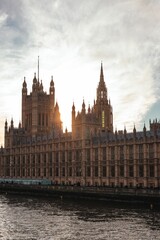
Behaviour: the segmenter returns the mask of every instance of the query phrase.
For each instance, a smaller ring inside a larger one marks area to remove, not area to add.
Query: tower
[[[113,132],[113,118],[112,107],[110,103],[110,100],[108,100],[106,84],[105,84],[103,72],[103,66],[101,62],[100,76],[100,80],[97,89],[97,97],[95,107],[96,114],[100,125],[100,129],[103,131],[106,131]]]
[[[26,128],[26,105],[27,91],[27,85],[25,77],[24,78],[24,79],[22,87],[22,127]]]
[[[83,100],[81,112],[76,115],[75,111],[75,107],[73,103],[72,110],[72,137],[75,138],[83,138],[81,139],[89,138],[91,133],[96,133],[99,131],[113,132],[113,118],[112,107],[110,103],[110,100],[108,100],[106,84],[105,84],[103,72],[103,66],[101,62],[100,75],[100,79],[98,84],[97,91],[96,102],[95,100],[92,109],[89,105],[88,110],[88,112],[86,111],[85,104],[84,100]]]
[[[27,96],[27,86],[25,78],[22,87],[22,128],[24,128],[27,134],[33,136],[53,133],[53,130],[57,132],[62,131],[62,123],[60,117],[60,113],[58,103],[55,104],[55,89],[54,85],[53,76],[51,78],[49,90],[49,94],[45,93],[43,89],[43,83],[39,81],[39,57],[38,59],[38,80],[36,77],[36,72],[34,75],[32,86],[32,91],[29,96],[28,94]]]

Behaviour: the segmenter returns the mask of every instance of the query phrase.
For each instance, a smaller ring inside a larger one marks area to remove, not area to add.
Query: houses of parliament
[[[13,118],[10,123],[5,120],[4,133],[4,146],[0,150],[0,178],[30,179],[49,179],[55,184],[68,185],[122,187],[160,188],[160,123],[156,120],[150,121],[149,131],[144,125],[142,131],[136,131],[135,125],[132,132],[127,132],[126,128],[120,131],[113,130],[113,111],[109,98],[103,72],[103,66],[101,63],[100,72],[100,77],[96,91],[96,99],[93,106],[86,107],[83,99],[81,111],[77,111],[74,102],[71,108],[72,124],[71,132],[63,131],[63,127],[58,103],[55,100],[55,87],[53,77],[51,78],[48,95],[43,89],[43,83],[39,81],[39,76],[34,75],[32,86],[32,92],[28,93],[27,83],[25,77],[22,86],[22,120],[18,127],[15,128]]]

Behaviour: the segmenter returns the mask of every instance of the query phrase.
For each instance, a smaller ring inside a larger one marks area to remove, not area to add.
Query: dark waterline
[[[102,201],[80,200],[73,200],[41,198],[16,196],[0,195],[0,239],[13,239],[17,240],[44,239],[48,240],[52,239],[57,240],[87,239],[85,240],[99,239],[110,240],[108,239],[119,240],[119,239],[126,240],[141,240],[139,239],[151,240],[160,239],[160,210],[155,208],[152,211],[149,206],[112,203]]]

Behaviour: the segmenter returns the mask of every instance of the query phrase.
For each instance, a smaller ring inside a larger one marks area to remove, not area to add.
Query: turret
[[[39,88],[40,92],[43,92],[43,88],[42,79],[40,85],[39,83]]]
[[[107,90],[106,85],[104,81],[103,68],[102,62],[101,64],[100,77],[100,79],[97,90],[97,103],[100,102],[106,102],[104,103],[108,102],[107,97]]]
[[[21,122],[19,122],[19,129],[22,127]]]
[[[136,129],[134,124],[133,133],[135,139],[136,137]]]
[[[25,77],[24,76],[24,80],[22,86],[22,126],[25,127],[25,122],[26,116],[25,118],[26,114],[26,105],[27,91],[27,85]]]
[[[50,89],[49,88],[50,95],[54,95],[55,91],[54,85],[53,76],[51,76]]]
[[[59,107],[58,102],[56,102],[55,109],[55,111],[59,111]]]
[[[72,110],[72,135],[73,139],[75,136],[75,124],[76,114],[74,102],[73,101]]]
[[[83,98],[82,109],[82,114],[86,114],[84,113],[86,112],[84,99]]]
[[[90,105],[89,103],[88,109],[88,113],[90,113],[91,112]]]
[[[28,115],[27,125],[28,129],[32,130],[31,131],[31,133],[34,137],[37,132],[38,124],[37,125],[38,121],[38,94],[39,90],[38,83],[36,76],[36,72],[34,75],[32,87],[32,105],[31,109],[30,116]]]
[[[22,96],[26,96],[27,94],[27,85],[25,77],[24,76],[24,80],[22,86]]]
[[[36,77],[36,73],[34,73],[34,75],[32,87],[32,91],[34,92],[38,90],[37,88],[38,86],[37,78]]]
[[[11,120],[11,129],[15,128],[14,127],[13,117]]]
[[[6,133],[8,129],[8,124],[6,119],[5,124],[5,133]]]
[[[73,101],[72,110],[72,123],[75,119],[75,106]]]
[[[97,89],[97,97],[96,102],[94,105],[94,107],[97,119],[98,119],[100,129],[103,131],[106,131],[113,132],[113,120],[112,107],[109,99],[109,101],[108,102],[107,94],[107,90],[106,85],[104,80],[103,67],[102,63],[101,62],[100,75],[100,80]]]
[[[51,79],[49,91],[50,95],[51,103],[51,108],[54,107],[55,103],[55,89],[54,85],[53,76],[51,76]]]

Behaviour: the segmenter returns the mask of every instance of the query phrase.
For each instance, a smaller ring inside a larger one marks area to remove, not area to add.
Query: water
[[[80,200],[78,201],[73,200],[40,198],[16,196],[0,195],[0,239],[7,240],[5,239],[26,240],[53,240],[99,240],[153,240],[160,239],[160,210],[156,209],[150,210],[149,206],[141,206],[118,204],[99,201]]]

